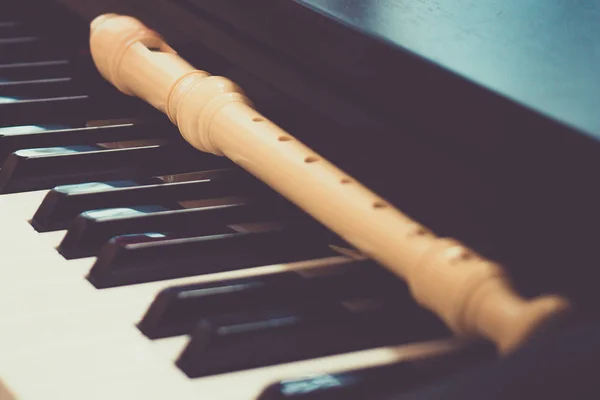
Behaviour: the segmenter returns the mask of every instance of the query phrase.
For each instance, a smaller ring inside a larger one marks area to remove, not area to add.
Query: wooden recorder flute
[[[304,210],[361,251],[406,280],[415,299],[423,306],[435,312],[458,334],[483,336],[495,342],[502,352],[510,351],[526,340],[548,318],[568,308],[568,302],[559,296],[545,296],[530,300],[521,299],[511,287],[508,279],[500,266],[483,258],[453,239],[437,237],[277,126],[255,110],[240,88],[228,79],[197,70],[180,57],[159,35],[132,17],[107,14],[95,19],[91,25],[91,53],[100,73],[123,93],[140,97],[168,116],[188,142],[199,150],[226,156]]]

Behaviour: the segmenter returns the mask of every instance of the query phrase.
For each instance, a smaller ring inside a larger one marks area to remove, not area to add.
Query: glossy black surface
[[[79,215],[70,226],[58,249],[61,254],[69,259],[90,256],[99,251],[102,245],[112,237],[127,234],[151,232],[164,232],[191,233],[207,235],[232,231],[226,225],[237,223],[260,221],[262,219],[274,218],[276,214],[265,205],[253,204],[240,200],[221,205],[201,207],[190,209],[182,209],[175,205],[148,205],[132,207],[114,208],[87,211]]]
[[[208,173],[204,179],[185,182],[166,183],[157,178],[147,179],[143,182],[137,181],[121,181],[88,183],[60,186],[53,189],[46,196],[31,221],[32,225],[40,232],[65,229],[73,218],[82,212],[102,208],[127,207],[151,203],[158,204],[172,204],[178,201],[216,198],[229,196],[257,194],[259,184],[232,171],[228,176],[224,176],[223,171],[215,171],[215,175]]]
[[[21,62],[35,60],[40,58],[59,57],[63,57],[67,54],[69,50],[64,48],[62,43],[45,41],[43,37],[35,35],[29,35],[25,34],[10,38],[0,38],[0,63]]]
[[[93,119],[124,117],[126,113],[130,117],[146,113],[151,108],[134,99],[119,95],[97,73],[89,56],[87,37],[88,28],[77,20],[65,18],[64,10],[56,9],[55,2],[45,2],[35,5],[36,14],[29,12],[27,3],[11,1],[12,6],[7,6],[7,12],[2,13],[0,31],[0,126],[29,125],[61,122],[67,125],[75,121],[85,121]],[[62,22],[56,25],[57,18]],[[49,19],[48,15],[56,16]]]
[[[492,360],[496,354],[492,346],[484,343],[474,343],[436,355],[402,361],[392,364],[296,379],[291,379],[279,382],[269,386],[256,400],[329,400],[333,399],[356,400],[381,400],[388,399],[391,394],[397,395],[421,388],[438,380],[449,378],[456,374],[469,368],[477,368],[478,364]]]
[[[600,140],[600,120],[595,116],[599,103],[600,77],[593,66],[600,64],[600,45],[596,39],[600,33],[600,2],[583,0],[568,1],[554,0],[476,0],[433,1],[401,0],[376,1],[364,0],[302,0],[301,2],[346,24],[401,47],[518,102],[582,130]]]
[[[314,305],[308,303],[299,307],[282,307],[263,312],[234,314],[227,316],[202,319],[192,334],[190,342],[177,360],[177,364],[189,377],[198,377],[259,367],[363,349],[442,337],[447,334],[437,323],[429,320],[430,316],[407,301],[399,290],[395,301],[382,298],[364,298],[341,303],[334,302]],[[405,300],[403,305],[398,299]]]
[[[231,229],[221,226],[209,228],[200,223],[191,229],[180,223],[176,226],[177,232],[195,230],[208,232],[212,235],[174,233],[151,233],[153,240],[142,239],[139,243],[131,242],[130,238],[121,236],[113,238],[101,248],[96,261],[89,273],[88,280],[98,288],[102,288],[196,275],[200,275],[275,264],[306,260],[337,255],[328,245],[327,236],[322,229],[309,224],[303,226],[299,224],[285,230],[271,230],[249,233],[233,233]],[[196,223],[192,217],[190,223]],[[225,218],[219,221],[225,223]]]
[[[232,280],[225,280],[209,283],[171,287],[160,292],[138,325],[139,329],[148,337],[153,339],[191,333],[197,321],[203,318],[231,313],[245,313],[284,305],[297,306],[308,303],[319,304],[335,299],[340,300],[362,296],[372,296],[376,294],[406,289],[400,280],[372,262],[354,262],[349,264],[324,266],[303,271],[293,271]],[[278,251],[276,239],[270,250],[286,257],[289,250],[294,251],[291,243]],[[296,240],[296,246],[304,247],[302,240]],[[236,248],[232,246],[232,251],[236,252]]]
[[[19,100],[29,100],[43,98],[50,98],[62,96],[75,96],[85,94],[80,86],[80,83],[75,80],[71,77],[60,77],[58,78],[39,79],[22,82],[0,83],[0,103],[6,103]]]
[[[7,22],[3,17],[3,21],[0,21],[0,38],[9,38],[20,37],[29,34],[30,30],[28,26],[20,21],[11,21],[10,18]]]
[[[172,126],[156,121],[100,121],[94,126],[87,126],[83,123],[68,123],[64,125],[33,125],[17,126],[0,128],[0,163],[3,163],[10,154],[18,150],[36,148],[83,144],[91,144],[121,141],[139,140],[161,138],[174,135]]]
[[[20,150],[10,155],[2,166],[0,173],[0,192],[7,193],[46,189],[59,185],[107,180],[133,179],[157,175],[167,175],[214,168],[225,165],[225,159],[199,152],[186,145],[157,145],[110,149],[92,145],[79,146],[62,146],[58,147]]]
[[[0,83],[4,84],[9,83],[35,80],[38,79],[47,79],[72,77],[74,72],[74,63],[68,59],[58,59],[56,60],[4,64],[0,65]]]
[[[19,100],[0,104],[0,120],[4,126],[16,125],[35,124],[41,123],[54,122],[73,116],[77,116],[89,114],[92,107],[97,104],[87,95],[80,95],[78,96],[49,98],[45,99]]]
[[[64,17],[64,13],[56,6],[55,2],[39,2],[34,6],[27,2],[10,0],[3,2],[5,7],[1,10],[1,17],[3,25],[0,31],[0,64],[16,62],[37,61],[41,59],[45,61],[72,55],[82,48],[86,39],[73,35],[82,27],[73,20],[60,22],[58,29],[54,26],[58,25],[48,16],[57,16]]]
[[[34,98],[11,98],[5,102],[0,103],[0,119],[2,126],[10,126],[55,123],[68,123],[73,120],[84,121],[98,119],[106,119],[138,116],[148,112],[148,107],[131,98],[123,97],[107,98],[100,94],[91,94],[86,90],[85,93],[71,96],[59,92],[54,96]]]

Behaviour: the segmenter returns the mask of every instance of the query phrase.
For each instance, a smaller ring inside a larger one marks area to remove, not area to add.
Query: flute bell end
[[[539,297],[528,302],[518,320],[502,335],[497,342],[499,351],[505,355],[509,354],[520,347],[523,344],[528,342],[531,337],[539,333],[549,321],[571,310],[571,305],[567,300],[559,296],[550,295]]]

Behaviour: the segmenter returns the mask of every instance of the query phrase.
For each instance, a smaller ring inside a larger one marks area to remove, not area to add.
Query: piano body
[[[346,244],[228,161],[194,151],[158,111],[111,88],[95,71],[88,50],[89,22],[101,13],[116,12],[135,16],[162,34],[182,56],[199,68],[228,77],[241,85],[260,111],[406,213],[441,235],[453,237],[506,266],[523,296],[560,292],[584,312],[594,315],[598,299],[594,278],[600,191],[594,183],[600,164],[598,104],[598,6],[595,2],[491,1],[303,0],[299,1],[113,0],[9,0],[0,5],[0,203],[2,249],[0,255],[0,399],[168,399],[384,399],[391,394],[418,390],[480,367],[501,364],[488,343],[454,337],[433,315],[414,304],[402,281],[347,248]]]

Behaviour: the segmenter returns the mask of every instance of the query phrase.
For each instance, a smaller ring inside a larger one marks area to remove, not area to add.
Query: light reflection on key
[[[33,149],[25,149],[16,151],[15,154],[22,157],[30,157],[48,155],[73,154],[81,152],[94,151],[100,150],[101,148],[97,146],[76,145],[74,146],[52,147]]]
[[[69,129],[69,126],[63,125],[25,125],[21,126],[0,127],[0,135],[5,136],[12,136],[29,134],[42,133],[49,131],[61,129]]]
[[[95,182],[66,185],[61,185],[54,188],[53,190],[61,193],[70,194],[90,193],[119,188],[133,187],[140,186],[140,183],[132,180],[121,180],[119,181]]]
[[[107,220],[117,218],[130,217],[132,216],[143,215],[155,212],[167,211],[170,210],[162,206],[154,205],[148,206],[130,207],[102,209],[87,211],[82,213],[81,216],[89,218],[96,220]]]
[[[0,104],[13,103],[19,101],[19,99],[18,98],[10,97],[4,97],[0,96]]]

